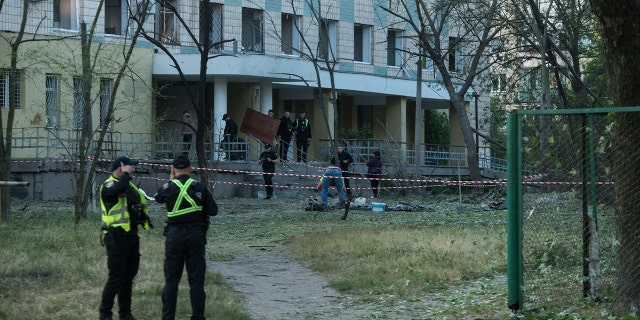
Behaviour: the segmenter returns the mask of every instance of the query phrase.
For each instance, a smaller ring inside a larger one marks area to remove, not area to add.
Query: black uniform
[[[119,316],[123,319],[131,315],[131,300],[133,280],[137,274],[140,260],[140,248],[137,225],[146,223],[144,219],[148,219],[143,209],[135,210],[134,206],[141,206],[141,196],[138,190],[130,184],[131,178],[129,172],[123,172],[119,178],[111,177],[104,182],[100,190],[100,198],[105,212],[109,212],[114,206],[118,205],[121,196],[126,198],[127,208],[130,217],[129,224],[129,232],[121,227],[111,227],[103,225],[105,231],[104,242],[107,253],[108,278],[103,289],[100,307],[100,319],[111,319],[115,296],[118,295]],[[137,212],[143,216],[138,217],[134,212]],[[129,161],[127,157],[123,162]]]
[[[295,132],[296,138],[296,148],[297,146],[296,154],[298,162],[302,161],[307,162],[307,154],[309,143],[310,145],[309,139],[312,138],[311,133],[310,123],[308,119],[304,118],[297,118],[293,124]]]
[[[343,180],[346,188],[347,196],[351,197],[350,183],[348,178],[350,175],[349,167],[354,161],[351,155],[347,151],[343,150],[342,152],[338,152],[339,164],[342,171]],[[332,157],[331,164],[335,164],[335,157]]]
[[[158,203],[166,203],[168,214],[165,230],[165,260],[164,264],[165,284],[162,294],[163,308],[163,319],[175,319],[178,287],[183,271],[184,265],[186,265],[190,290],[190,296],[192,311],[191,319],[204,319],[205,301],[206,297],[204,286],[206,270],[205,255],[206,233],[208,228],[209,216],[215,216],[218,211],[217,204],[204,184],[195,180],[185,174],[179,176],[159,189],[155,198]],[[181,196],[181,188],[178,183],[187,187],[187,195]],[[193,199],[196,207],[200,205],[201,209],[195,208],[187,198]]]
[[[265,151],[260,154],[260,161],[264,173],[263,176],[265,183],[266,195],[266,199],[270,199],[273,195],[273,180],[272,180],[275,170],[275,162],[278,158],[275,152],[273,152],[269,147],[269,151]],[[270,161],[265,159],[270,159]]]
[[[222,141],[222,145],[223,149],[228,150],[226,160],[236,160],[238,154],[234,154],[232,150],[237,149],[238,145],[236,144],[238,141],[238,125],[234,120],[229,117],[225,117],[226,124],[223,132],[224,136]]]
[[[277,133],[280,137],[281,144],[280,153],[280,159],[287,161],[287,157],[288,151],[291,141],[293,134],[292,132],[293,128],[293,124],[290,118],[283,116],[280,120],[280,124]]]

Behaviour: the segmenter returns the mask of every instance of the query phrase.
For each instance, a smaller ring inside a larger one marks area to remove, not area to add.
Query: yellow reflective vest
[[[101,196],[100,197],[102,216],[103,233],[108,233],[104,229],[112,227],[114,228],[121,227],[125,232],[129,232],[131,229],[131,221],[126,195],[126,194],[119,195],[117,203],[107,211],[106,207]],[[148,215],[147,203],[146,199],[136,186],[133,183],[129,182],[130,186],[140,196],[140,202],[143,206],[144,214]],[[146,219],[142,225],[144,229],[149,229],[149,223]],[[112,181],[116,182],[119,180],[112,176],[111,176],[104,182]],[[103,183],[100,188],[100,194],[102,194]]]
[[[180,188],[180,192],[174,204],[173,210],[167,213],[169,217],[174,217],[195,212],[202,211],[203,207],[197,204],[195,200],[187,193],[189,186],[196,180],[190,178],[183,184],[180,180],[176,179],[171,181]],[[180,210],[180,204],[184,201],[188,202],[191,205]]]

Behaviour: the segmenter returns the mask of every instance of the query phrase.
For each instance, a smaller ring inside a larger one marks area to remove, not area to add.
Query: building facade
[[[220,142],[224,125],[222,114],[228,114],[240,124],[247,108],[265,113],[272,108],[278,118],[288,109],[294,115],[304,110],[311,123],[313,138],[309,154],[323,161],[319,141],[335,135],[333,123],[341,130],[354,130],[370,125],[376,139],[389,139],[409,143],[414,142],[417,57],[411,53],[418,52],[410,32],[399,19],[381,8],[390,2],[374,0],[264,0],[252,1],[234,0],[201,2],[179,0],[151,2],[118,0],[106,0],[97,16],[98,0],[34,0],[30,2],[25,34],[40,41],[21,45],[19,59],[19,105],[14,126],[22,136],[48,134],[55,128],[58,136],[73,135],[79,124],[77,76],[81,74],[80,31],[83,22],[97,21],[94,37],[97,71],[93,84],[96,94],[93,100],[92,125],[94,129],[106,128],[115,142],[130,142],[130,148],[117,150],[135,157],[158,157],[157,151],[147,145],[172,144],[181,140],[180,121],[185,110],[195,110],[188,91],[194,92],[202,69],[200,50],[207,34],[211,45],[207,51],[210,57],[206,63],[205,118],[208,142]],[[102,123],[104,105],[113,88],[112,76],[121,64],[122,53],[130,42],[139,22],[149,39],[138,38],[127,74],[117,88],[115,116],[110,124]],[[450,110],[448,92],[437,82],[437,73],[428,63],[422,65],[421,101],[424,108]],[[0,14],[0,26],[5,39],[14,37],[19,29],[22,15],[22,2],[5,3]],[[315,102],[313,91],[321,89],[328,97],[333,87],[337,93],[338,120],[334,118],[334,106],[327,98],[324,107]],[[0,102],[4,111],[8,106],[8,76],[3,72],[0,84]],[[0,69],[8,70],[10,49],[7,41],[1,41]],[[42,157],[38,150],[26,149],[13,153],[17,157]],[[460,130],[452,128],[452,136]]]

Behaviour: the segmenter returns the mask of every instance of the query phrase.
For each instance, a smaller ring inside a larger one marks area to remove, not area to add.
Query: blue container
[[[371,204],[372,208],[372,212],[384,212],[386,209],[386,203],[373,203]]]

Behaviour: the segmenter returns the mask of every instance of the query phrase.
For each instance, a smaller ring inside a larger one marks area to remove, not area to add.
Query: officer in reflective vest
[[[102,228],[104,235],[104,243],[107,252],[108,278],[103,290],[100,308],[100,319],[112,319],[112,312],[115,296],[118,295],[119,319],[136,319],[132,316],[131,306],[132,282],[138,271],[140,259],[139,246],[139,238],[137,232],[138,224],[147,229],[151,226],[145,198],[138,188],[131,182],[132,175],[138,162],[123,156],[115,159],[111,165],[111,176],[100,186],[100,200],[102,215]]]
[[[165,254],[164,265],[165,283],[162,294],[163,310],[162,319],[175,319],[178,289],[183,270],[186,264],[189,285],[192,311],[191,319],[204,319],[206,293],[204,288],[206,269],[205,256],[206,234],[209,222],[209,216],[215,216],[218,210],[217,205],[211,194],[204,184],[191,178],[190,175],[192,170],[189,159],[183,156],[179,156],[172,163],[170,182],[160,187],[155,197],[156,201],[160,203],[165,203],[168,212],[165,227]]]

